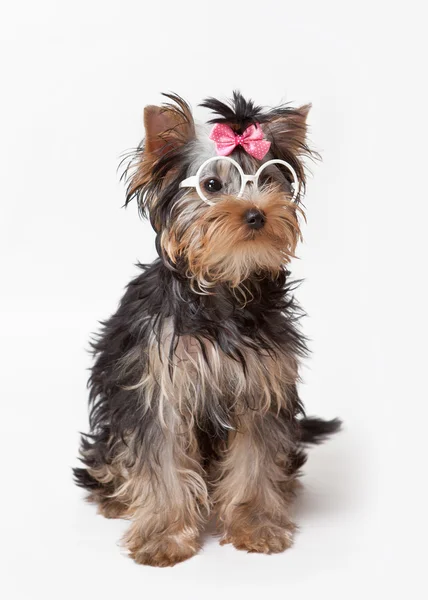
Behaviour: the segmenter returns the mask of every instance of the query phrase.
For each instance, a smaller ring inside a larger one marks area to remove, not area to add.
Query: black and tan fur
[[[141,273],[130,283],[115,314],[105,324],[93,345],[95,360],[90,379],[90,433],[82,437],[81,458],[86,467],[74,469],[77,483],[88,490],[89,497],[106,517],[122,517],[132,520],[124,542],[137,563],[166,566],[185,560],[199,551],[201,529],[214,510],[223,542],[251,552],[279,552],[291,546],[294,526],[289,513],[297,474],[305,461],[304,444],[318,442],[339,428],[340,422],[306,418],[297,391],[299,360],[306,352],[305,341],[296,324],[301,313],[295,302],[287,265],[301,236],[299,221],[303,214],[299,199],[292,203],[288,173],[279,173],[259,191],[247,190],[242,198],[223,196],[212,207],[204,203],[193,190],[179,188],[180,181],[195,173],[198,166],[216,151],[206,132],[196,129],[189,107],[180,97],[172,95],[164,106],[145,108],[146,139],[134,154],[129,169],[128,202],[136,197],[142,214],[148,215],[157,234],[156,243],[159,257],[152,265],[140,265]],[[309,107],[262,110],[236,92],[230,105],[209,98],[203,104],[216,113],[215,121],[224,121],[240,133],[252,122],[260,123],[272,147],[264,160],[279,158],[292,164],[304,189],[304,158],[312,155],[306,143],[306,118]],[[260,231],[249,231],[243,216],[252,207],[264,212],[266,223]],[[261,164],[238,147],[231,155],[249,174]]]

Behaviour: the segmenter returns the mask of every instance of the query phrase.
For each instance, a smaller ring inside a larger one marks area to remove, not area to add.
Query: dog
[[[302,199],[305,188],[305,159],[318,156],[308,147],[306,122],[310,105],[295,108],[285,105],[266,110],[236,92],[228,103],[210,97],[201,104],[215,115],[207,124],[196,126],[189,106],[180,96],[167,93],[164,105],[144,108],[145,139],[131,155],[124,175],[127,182],[126,204],[135,199],[142,215],[148,217],[156,233],[157,259],[150,265],[139,264],[140,274],[129,284],[119,306],[92,343],[94,362],[88,384],[90,391],[90,433],[82,436],[80,454],[84,467],[74,469],[75,481],[89,492],[88,497],[105,517],[132,520],[123,542],[131,557],[140,565],[171,566],[195,555],[200,547],[200,532],[213,511],[222,541],[249,552],[276,553],[291,547],[295,528],[290,512],[299,473],[306,459],[305,445],[320,442],[340,428],[341,421],[306,417],[298,392],[299,362],[308,350],[298,322],[303,313],[294,299],[295,284],[287,267],[301,237]]]

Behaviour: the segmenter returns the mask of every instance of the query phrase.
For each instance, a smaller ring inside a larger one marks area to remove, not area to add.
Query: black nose
[[[264,213],[257,209],[249,209],[245,214],[245,219],[250,228],[257,230],[263,228],[266,220]]]

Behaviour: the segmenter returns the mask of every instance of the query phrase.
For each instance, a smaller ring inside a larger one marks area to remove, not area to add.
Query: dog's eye
[[[222,182],[218,179],[214,178],[206,179],[203,183],[203,187],[207,192],[212,193],[220,192],[223,187],[223,186]]]

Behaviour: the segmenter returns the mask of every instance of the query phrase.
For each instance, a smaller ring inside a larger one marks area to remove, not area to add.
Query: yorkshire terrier
[[[305,445],[319,442],[340,428],[340,421],[307,418],[297,390],[299,361],[306,353],[305,338],[297,327],[301,312],[293,296],[294,287],[287,266],[301,237],[299,221],[304,216],[301,201],[305,186],[305,159],[314,155],[306,141],[306,120],[310,105],[294,108],[284,105],[266,111],[235,91],[229,104],[209,97],[201,105],[215,113],[209,125],[195,126],[189,105],[180,97],[170,93],[164,106],[147,106],[144,113],[145,139],[133,154],[125,174],[128,182],[126,204],[136,198],[141,214],[148,217],[156,233],[157,258],[151,265],[138,265],[142,272],[129,284],[115,314],[102,325],[102,330],[92,344],[95,359],[88,385],[90,389],[90,433],[81,437],[81,459],[86,467],[74,469],[77,484],[85,488],[103,516],[132,520],[123,542],[136,563],[168,567],[193,556],[200,547],[200,533],[212,510],[216,513],[221,542],[249,552],[278,553],[291,546],[295,528],[290,512],[299,472],[306,459]]]

